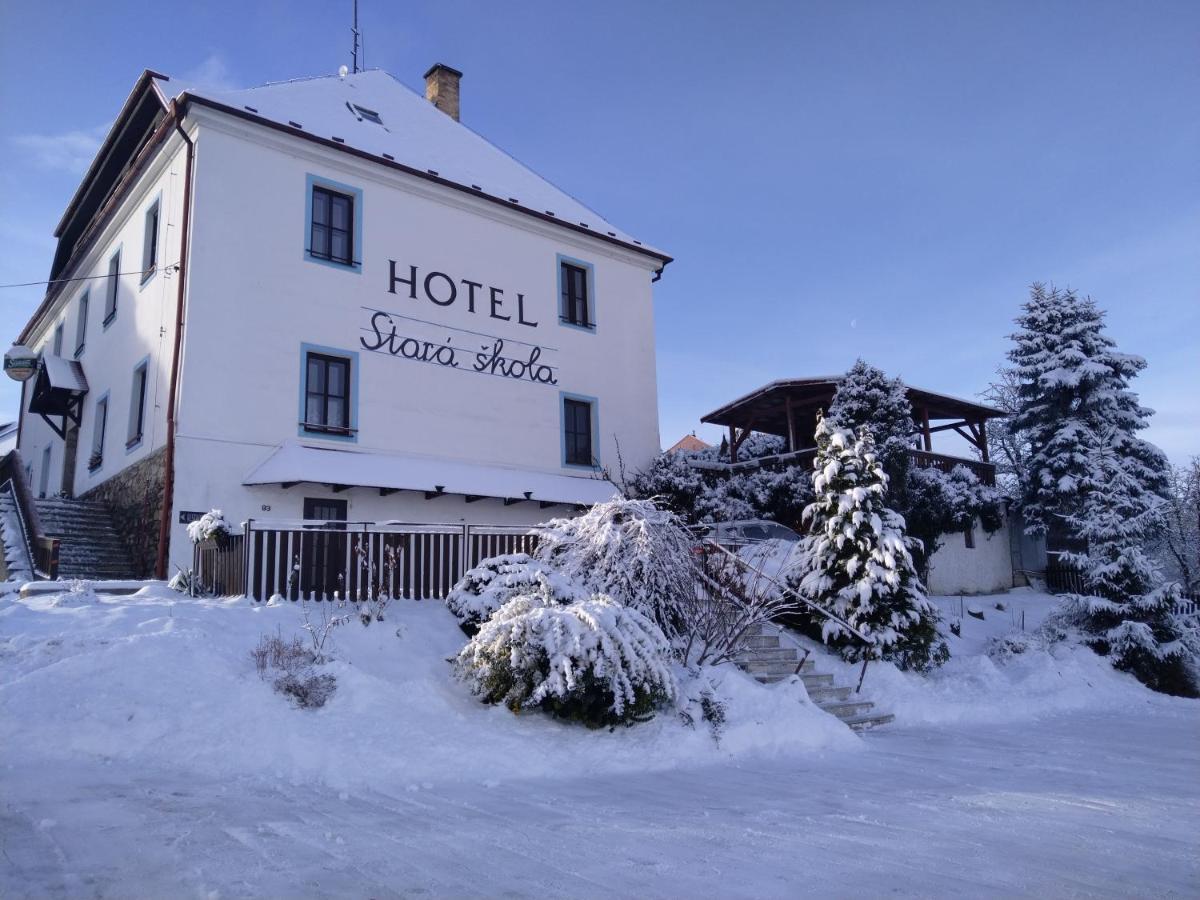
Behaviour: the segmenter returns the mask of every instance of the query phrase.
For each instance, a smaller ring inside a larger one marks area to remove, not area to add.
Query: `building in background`
[[[698,438],[693,431],[693,433],[686,435],[665,451],[669,453],[680,452],[698,452],[711,449],[711,445]]]
[[[816,453],[815,434],[817,417],[832,405],[839,379],[824,376],[778,380],[736,399],[702,417],[704,423],[728,428],[729,464],[717,464],[728,470],[765,465],[800,465],[810,469]],[[949,472],[959,466],[968,470],[987,486],[996,485],[996,469],[990,458],[985,422],[1006,415],[1003,411],[979,403],[909,386],[906,392],[913,411],[913,445],[909,452],[912,465]],[[1022,543],[1014,538],[1007,515],[1001,529],[989,534],[974,522],[960,534],[947,534],[929,560],[928,589],[935,594],[981,593],[1008,590],[1028,565],[1022,562]],[[739,462],[739,450],[747,438],[756,432],[784,438],[784,452],[775,457],[760,457]],[[977,459],[933,451],[933,434],[955,433],[976,450]]]

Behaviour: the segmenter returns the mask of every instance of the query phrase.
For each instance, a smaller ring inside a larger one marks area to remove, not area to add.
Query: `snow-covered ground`
[[[797,685],[762,688],[735,671],[723,675],[730,717],[720,744],[668,714],[636,728],[600,733],[482,706],[449,677],[447,660],[465,640],[440,603],[404,603],[367,629],[353,622],[335,631],[338,691],[324,710],[295,710],[258,677],[247,653],[264,632],[296,633],[299,610],[233,601],[194,601],[151,587],[139,596],[100,598],[88,593],[0,601],[0,896],[632,896],[1096,895],[1193,896],[1200,876],[1200,703],[1153,695],[1082,648],[1036,649],[997,663],[980,653],[987,638],[1044,615],[1050,599],[1027,590],[1006,595],[1007,612],[993,609],[997,598],[966,598],[985,612],[983,622],[967,616],[950,665],[928,680],[873,665],[863,688],[897,723],[861,738],[807,703]],[[957,615],[958,598],[940,598],[945,613]]]

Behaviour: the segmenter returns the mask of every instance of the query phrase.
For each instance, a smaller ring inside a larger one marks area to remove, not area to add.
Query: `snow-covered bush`
[[[289,643],[278,630],[275,635],[262,635],[257,646],[249,652],[260,678],[264,680],[271,679],[274,690],[293,701],[299,708],[318,708],[324,705],[336,690],[336,677],[329,673],[320,673],[314,670],[321,660],[295,636]]]
[[[67,585],[67,591],[56,596],[53,601],[54,606],[70,606],[97,603],[99,599],[95,592],[93,582],[80,579],[71,579]]]
[[[528,592],[539,584],[539,576],[547,583],[556,602],[563,604],[586,598],[587,592],[572,579],[556,571],[546,563],[536,561],[526,553],[516,553],[484,559],[475,567],[467,571],[447,596],[446,605],[468,634],[473,634],[479,625],[513,597]]]
[[[195,545],[207,540],[215,540],[220,541],[232,533],[232,529],[221,510],[213,509],[187,525],[187,532],[190,539]]]
[[[996,488],[983,484],[971,470],[964,466],[955,466],[949,473],[933,468],[910,468],[907,474],[907,490],[904,497],[904,509],[898,511],[903,517],[908,535],[920,542],[920,548],[914,547],[913,558],[919,573],[928,571],[928,562],[940,545],[942,536],[961,532],[972,526],[976,518],[986,533],[993,534],[1003,525],[1004,498]]]
[[[671,641],[682,633],[699,574],[698,556],[693,552],[697,542],[676,514],[659,508],[652,501],[617,498],[596,505],[579,517],[552,520],[540,527],[535,558],[594,593],[606,595],[652,619]]]
[[[455,660],[456,672],[485,703],[502,704],[514,712],[535,709],[594,728],[645,721],[662,705],[676,696],[668,640],[649,618],[601,594],[561,606],[544,576],[536,588],[510,600],[483,623]]]
[[[846,429],[836,428],[820,417],[816,433],[818,445],[812,478],[816,499],[805,512],[810,528],[801,545],[798,565],[788,580],[789,586],[811,602],[843,620],[871,641],[867,644],[838,622],[807,609],[796,613],[800,625],[813,636],[838,649],[847,660],[888,659],[900,667],[923,671],[944,663],[950,653],[937,632],[938,612],[928,599],[914,567],[903,519],[884,505],[887,477],[875,455],[871,434],[863,427],[856,436]]]
[[[192,596],[201,596],[204,592],[203,585],[197,573],[192,568],[185,570],[181,569],[169,580],[167,586],[175,591]]]
[[[357,605],[359,619],[364,626],[369,626],[372,621],[380,622],[384,621],[384,612],[392,599],[389,587],[394,581],[399,561],[396,547],[391,544],[383,544],[378,565],[372,565],[369,543],[361,538],[354,538],[353,551],[359,565],[360,591],[358,595],[351,598]],[[289,597],[291,594],[291,584],[289,575]]]
[[[697,524],[744,519],[768,519],[796,528],[800,527],[802,511],[812,497],[808,474],[804,468],[765,460],[759,467],[735,470],[699,468],[693,463],[705,465],[728,461],[728,451],[714,449],[705,451],[664,453],[654,458],[648,466],[629,480],[630,493],[637,498],[649,499],[679,515],[686,523]],[[739,460],[768,457],[786,449],[778,437],[754,433],[739,449]]]

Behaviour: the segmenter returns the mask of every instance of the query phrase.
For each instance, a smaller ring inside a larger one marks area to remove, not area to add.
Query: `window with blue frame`
[[[304,433],[340,436],[353,436],[356,432],[355,426],[353,389],[354,383],[353,358],[306,348],[304,360],[303,415],[301,426]]]
[[[91,453],[88,463],[89,472],[95,472],[102,466],[106,433],[109,402],[107,392],[96,401],[94,415]]]
[[[362,223],[362,191],[358,188],[310,175],[307,180],[305,259],[355,271],[361,271]]]
[[[562,399],[563,447],[564,465],[592,467],[596,465],[594,425],[595,419],[595,401],[565,395]]]
[[[593,292],[593,269],[589,264],[559,256],[560,323],[588,330],[594,329],[596,320],[595,316]]]
[[[147,211],[145,215],[143,246],[142,275],[141,280],[144,284],[154,275],[158,264],[158,239],[160,202],[156,200]]]
[[[118,291],[121,255],[119,251],[110,258],[106,283],[105,312],[103,323],[106,326],[114,320],[117,314]]]
[[[145,418],[145,411],[148,377],[148,360],[144,360],[134,369],[132,385],[126,448],[131,449],[141,443],[144,434]]]
[[[77,358],[82,355],[85,347],[89,301],[89,293],[85,291],[80,298],[79,303],[77,316],[76,339],[76,344],[74,352],[74,356]]]

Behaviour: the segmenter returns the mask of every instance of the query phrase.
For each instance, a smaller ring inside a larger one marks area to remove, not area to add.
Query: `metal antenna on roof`
[[[354,0],[353,5],[353,19],[352,32],[353,40],[352,53],[353,73],[360,73],[359,58],[359,52],[360,32],[358,26],[358,0]]]

